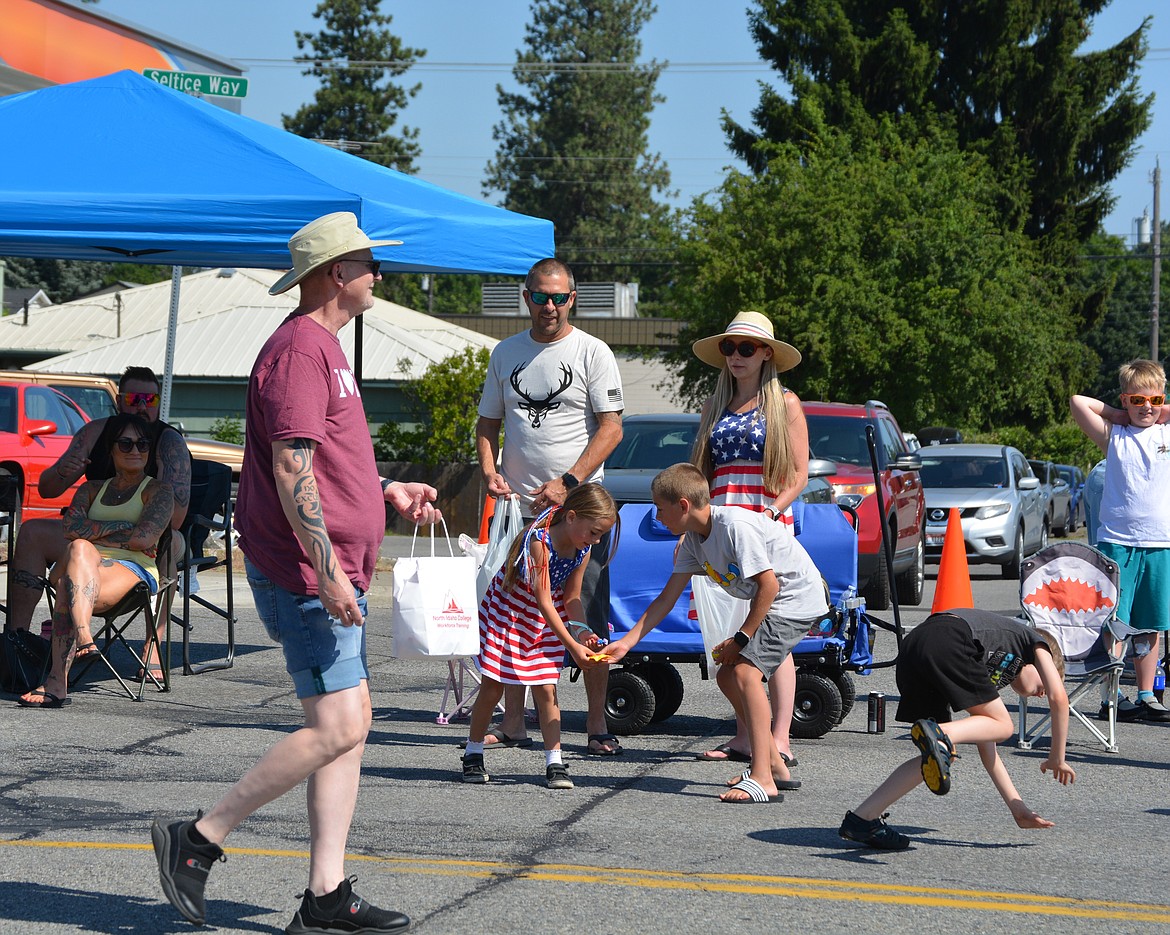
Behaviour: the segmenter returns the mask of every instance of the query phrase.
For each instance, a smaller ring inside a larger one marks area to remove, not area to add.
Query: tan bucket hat
[[[316,269],[350,253],[379,246],[402,245],[402,240],[370,240],[358,226],[356,216],[350,212],[337,212],[320,217],[301,228],[289,240],[289,250],[294,266],[269,289],[271,296],[284,293]]]
[[[791,345],[775,339],[772,322],[763,314],[753,311],[745,311],[736,315],[723,333],[695,341],[692,346],[694,354],[703,362],[720,369],[724,367],[726,358],[720,351],[718,345],[725,338],[736,340],[748,339],[768,346],[773,349],[773,361],[777,372],[784,372],[796,366],[802,359],[800,352]]]

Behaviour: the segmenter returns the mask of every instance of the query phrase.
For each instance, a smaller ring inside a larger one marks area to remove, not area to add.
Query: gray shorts
[[[747,645],[740,650],[740,657],[758,669],[766,679],[772,676],[776,670],[791,653],[793,649],[808,632],[817,620],[795,621],[769,614],[765,618]]]

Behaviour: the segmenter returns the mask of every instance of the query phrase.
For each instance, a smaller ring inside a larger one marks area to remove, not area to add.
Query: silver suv
[[[1068,481],[1063,477],[1054,463],[1046,460],[1029,459],[1029,464],[1040,482],[1042,492],[1045,498],[1047,522],[1052,534],[1063,537],[1067,535],[1070,521],[1072,492]]]
[[[942,552],[950,508],[959,508],[968,562],[1000,564],[1004,578],[1018,578],[1022,559],[1047,545],[1049,531],[1046,501],[1040,489],[1040,483],[1020,450],[1007,446],[984,444],[953,444],[924,447],[917,452],[922,462],[920,476],[926,499],[926,548],[928,557],[937,562]]]

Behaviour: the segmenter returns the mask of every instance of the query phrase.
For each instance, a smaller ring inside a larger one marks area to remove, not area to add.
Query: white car
[[[1009,446],[985,444],[949,444],[923,447],[918,453],[922,462],[920,476],[926,498],[926,548],[928,558],[936,562],[941,555],[951,508],[959,508],[967,559],[970,564],[1000,564],[1004,578],[1019,578],[1021,560],[1048,544],[1047,504],[1038,480],[1021,452]]]

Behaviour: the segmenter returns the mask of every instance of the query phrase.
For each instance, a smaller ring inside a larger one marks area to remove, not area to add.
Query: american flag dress
[[[771,507],[776,493],[767,491],[762,478],[766,424],[757,407],[745,413],[726,411],[713,427],[709,444],[714,473],[711,485],[710,503],[721,506],[737,506],[759,512]],[[790,504],[776,521],[794,536],[794,517]],[[688,604],[688,619],[697,625],[698,617],[693,594]]]
[[[474,661],[481,673],[501,683],[531,685],[552,684],[558,682],[566,648],[546,622],[537,602],[535,594],[523,570],[511,591],[504,589],[505,565],[492,580],[479,609],[481,651]],[[566,615],[563,597],[563,586],[568,577],[584,560],[589,551],[587,546],[568,559],[558,556],[549,541],[550,530],[542,528],[533,532],[548,549],[550,586],[553,605],[563,621]],[[527,553],[527,538],[521,553],[521,562]]]
[[[765,489],[762,477],[766,424],[757,407],[745,413],[725,412],[713,427],[710,440],[710,450],[714,472],[711,487],[711,503],[715,505],[743,507],[758,512],[768,509],[775,500],[776,493]],[[790,532],[794,533],[794,519],[790,505],[777,520]]]

